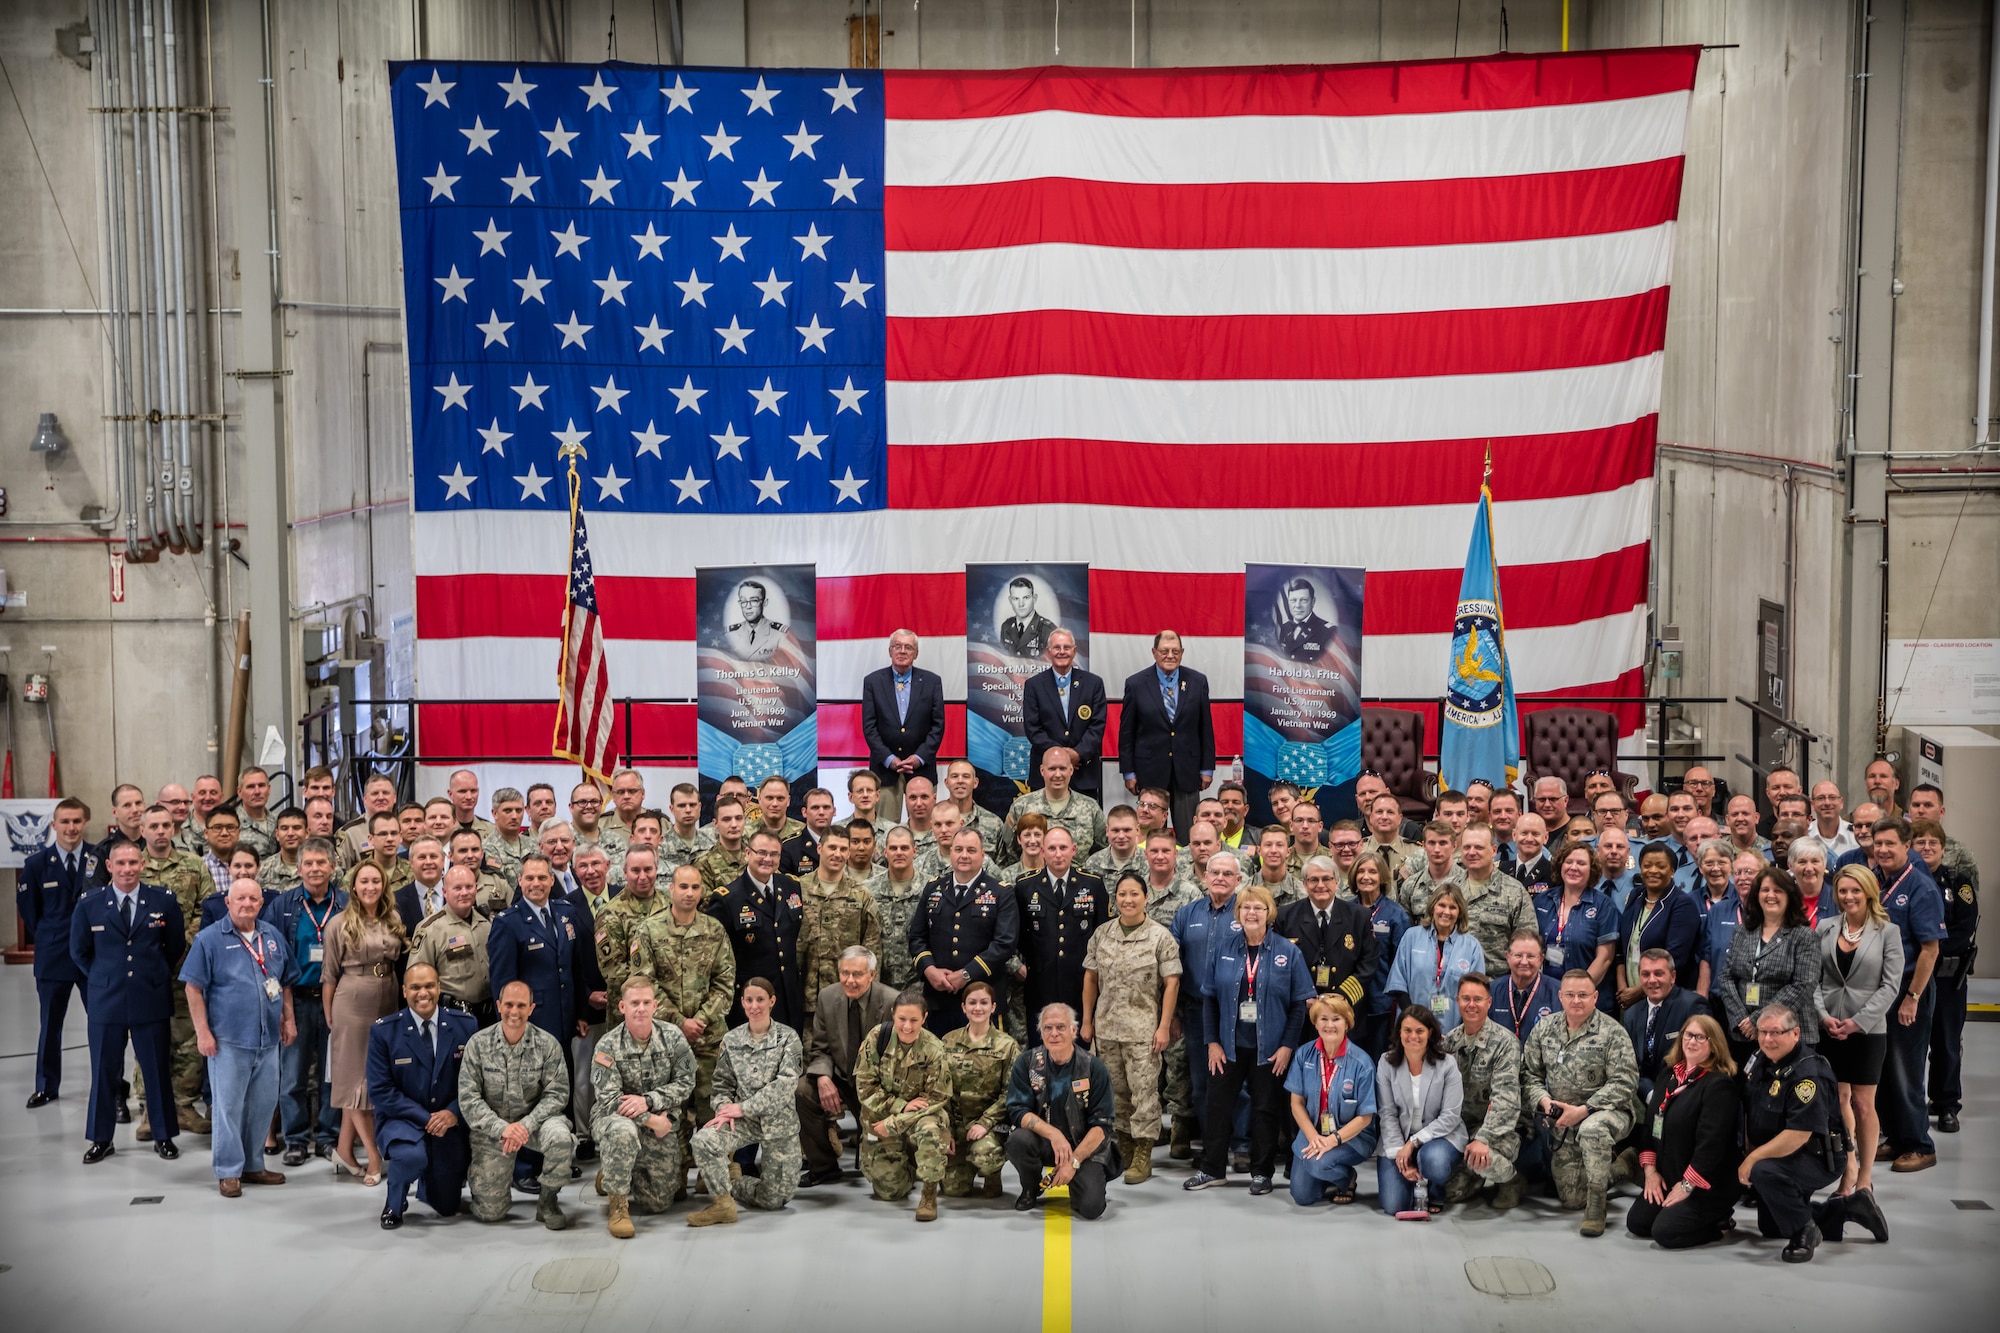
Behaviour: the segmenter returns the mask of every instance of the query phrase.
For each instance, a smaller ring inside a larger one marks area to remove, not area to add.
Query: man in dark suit
[[[730,940],[735,963],[737,1000],[732,1003],[731,1027],[744,1021],[740,1005],[741,990],[751,979],[761,977],[777,987],[772,1018],[803,1033],[808,1016],[804,1005],[797,941],[803,918],[803,902],[797,881],[778,872],[782,846],[776,832],[761,827],[747,839],[746,867],[742,874],[707,899],[702,909],[719,921]]]
[[[844,1178],[834,1129],[843,1109],[854,1111],[858,1124],[861,1118],[853,1074],[860,1043],[869,1031],[890,1018],[898,993],[878,980],[878,962],[870,951],[858,945],[846,949],[837,962],[838,983],[824,987],[816,997],[804,1072],[797,1085],[796,1103],[801,1129],[801,1145],[806,1169],[799,1184],[807,1187],[838,1182]]]
[[[1340,994],[1359,1012],[1365,995],[1381,966],[1376,938],[1369,912],[1356,900],[1337,897],[1340,869],[1330,856],[1315,856],[1302,866],[1306,898],[1281,908],[1274,929],[1298,947],[1310,969],[1317,995]],[[1309,1017],[1299,1036],[1301,1043],[1313,1037]]]
[[[1039,775],[1043,754],[1052,747],[1065,747],[1078,753],[1078,767],[1071,787],[1102,804],[1102,747],[1107,715],[1105,686],[1101,677],[1075,666],[1076,646],[1072,632],[1059,628],[1048,635],[1047,652],[1051,668],[1028,679],[1024,686],[1023,705],[1024,732],[1032,747],[1029,767],[1033,788],[1041,787]]]
[[[1039,1016],[1046,1005],[1061,1002],[1082,1013],[1086,954],[1092,933],[1114,915],[1104,879],[1071,866],[1077,847],[1069,829],[1058,824],[1049,829],[1043,844],[1044,869],[1018,878],[1013,886],[1019,931],[1016,947],[1028,970],[1023,984],[1025,1013],[1032,1038],[1023,1041],[1024,1048],[1039,1045]]]
[[[1173,827],[1178,843],[1185,845],[1199,795],[1212,778],[1215,765],[1214,731],[1207,677],[1182,665],[1183,647],[1177,631],[1163,630],[1155,635],[1153,647],[1154,668],[1129,676],[1124,685],[1119,742],[1119,763],[1127,791],[1137,793],[1141,787],[1156,787],[1169,792]]]
[[[920,649],[916,635],[907,630],[897,630],[889,640],[890,666],[873,671],[864,679],[862,695],[862,727],[869,750],[869,763],[881,785],[878,816],[893,823],[901,816],[904,784],[910,777],[921,776],[935,783],[937,778],[935,759],[944,734],[945,717],[942,681],[936,673],[914,667]]]
[[[1689,1017],[1706,1011],[1700,996],[1677,985],[1675,964],[1672,955],[1663,949],[1650,949],[1640,955],[1640,988],[1645,998],[1626,1010],[1621,1018],[1631,1039],[1638,1065],[1641,1098],[1648,1098],[1665,1060]]]
[[[1018,935],[1018,912],[1015,892],[984,872],[985,851],[976,829],[958,829],[946,850],[952,870],[926,886],[909,921],[907,940],[911,962],[923,977],[929,1011],[925,1026],[939,1037],[964,1024],[961,995],[971,980],[985,981],[995,988],[996,1012],[1006,1012],[1007,960],[1013,955]]]
[[[418,926],[432,912],[441,908],[444,902],[442,880],[446,867],[444,844],[437,838],[425,834],[411,844],[408,855],[413,879],[395,891],[393,903],[409,937],[414,937]]]
[[[113,1152],[114,1105],[121,1087],[124,1056],[128,1038],[143,1076],[156,1155],[171,1161],[180,1155],[173,1141],[180,1129],[172,1091],[170,1024],[173,1016],[177,968],[187,946],[184,917],[172,891],[140,881],[146,855],[138,844],[116,843],[109,856],[110,883],[85,894],[71,917],[68,944],[90,998],[88,1031],[93,1070],[84,1164],[97,1164]]]
[[[580,1017],[597,979],[594,923],[586,906],[569,898],[553,899],[554,872],[546,858],[533,854],[522,861],[517,902],[492,920],[488,935],[489,979],[494,994],[516,979],[530,986],[534,1007],[531,1021],[548,1031],[568,1052],[570,1037],[583,1035],[587,1028]]]
[[[386,1196],[380,1222],[385,1231],[402,1226],[409,1186],[416,1183],[418,1197],[442,1217],[456,1216],[470,1164],[470,1137],[457,1099],[464,1046],[478,1030],[477,1021],[468,1014],[441,1008],[437,972],[426,964],[413,964],[406,972],[403,988],[408,1007],[376,1021],[370,1029],[367,1057],[368,1090],[375,1114],[377,1143],[386,1159]]]
[[[55,842],[27,858],[17,875],[17,916],[34,945],[33,970],[39,1002],[39,1023],[33,1091],[25,1105],[32,1110],[58,1099],[62,1072],[62,1036],[72,988],[88,1010],[90,999],[85,975],[69,952],[70,923],[77,903],[96,882],[101,861],[98,852],[82,840],[91,812],[79,799],[67,798],[58,803],[50,821]]]

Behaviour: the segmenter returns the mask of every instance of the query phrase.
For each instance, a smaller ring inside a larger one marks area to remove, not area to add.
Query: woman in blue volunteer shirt
[[[1384,1048],[1395,1008],[1384,983],[1404,937],[1412,924],[1406,911],[1386,893],[1392,878],[1386,859],[1378,852],[1362,851],[1348,871],[1348,891],[1368,912],[1376,943],[1377,971],[1365,984],[1363,1005],[1355,1020],[1353,1037],[1372,1058],[1379,1057]]]
[[[1544,971],[1559,980],[1570,969],[1586,970],[1599,987],[1599,1008],[1616,1013],[1609,984],[1619,933],[1619,916],[1608,894],[1603,893],[1592,847],[1570,842],[1558,852],[1554,868],[1556,884],[1532,900],[1545,946]]]
[[[1484,968],[1484,952],[1477,939],[1459,930],[1464,917],[1464,902],[1457,889],[1446,885],[1430,901],[1427,925],[1412,928],[1405,934],[1384,987],[1399,1008],[1410,1004],[1430,1009],[1443,1029],[1454,1027],[1459,1023],[1455,998],[1459,979],[1467,972]]]
[[[1376,1150],[1374,1068],[1371,1056],[1350,1039],[1354,1016],[1351,1006],[1338,993],[1315,997],[1308,1013],[1319,1036],[1299,1051],[1286,1077],[1292,1118],[1299,1131],[1294,1141],[1289,1186],[1293,1200],[1304,1207],[1328,1199],[1341,1206],[1355,1202],[1356,1165],[1372,1156]]]

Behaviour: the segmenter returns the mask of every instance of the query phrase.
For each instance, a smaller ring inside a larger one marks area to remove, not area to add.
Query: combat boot
[[[207,1135],[212,1133],[212,1123],[210,1119],[196,1110],[194,1102],[178,1106],[178,1118],[181,1130],[188,1133]]]
[[[1123,1177],[1125,1184],[1132,1185],[1143,1183],[1152,1177],[1152,1157],[1155,1141],[1150,1139],[1136,1138],[1129,1141],[1128,1165]]]
[[[999,1172],[984,1177],[982,1197],[988,1199],[996,1199],[1002,1197],[1004,1192],[1004,1180]]]
[[[716,1192],[710,1187],[711,1202],[707,1207],[689,1215],[687,1224],[692,1227],[703,1227],[733,1224],[738,1220],[736,1203],[728,1188]]]
[[[609,1198],[607,1227],[610,1235],[620,1239],[632,1239],[635,1235],[635,1229],[630,1217],[627,1195],[611,1194]]]
[[[1643,1179],[1642,1170],[1636,1150],[1628,1147],[1619,1153],[1613,1160],[1609,1183],[1614,1184],[1625,1182],[1640,1183]]]
[[[600,1197],[607,1197],[608,1191],[604,1179],[604,1174],[601,1169],[595,1174],[594,1187],[596,1194]]]
[[[540,1190],[536,1218],[548,1229],[554,1231],[564,1230],[568,1225],[568,1218],[560,1207],[557,1190],[544,1188]]]
[[[150,1125],[148,1109],[142,1103],[138,1116],[134,1132],[135,1141],[142,1143],[151,1142],[153,1138]]]
[[[1601,1237],[1606,1230],[1607,1198],[1604,1189],[1588,1188],[1583,1220],[1579,1228],[1579,1234],[1586,1237]]]
[[[1465,1203],[1473,1199],[1482,1187],[1481,1177],[1466,1170],[1460,1169],[1453,1172],[1446,1182],[1444,1194],[1447,1202],[1456,1204]]]
[[[1497,1211],[1507,1211],[1519,1206],[1525,1192],[1526,1180],[1518,1174],[1497,1186],[1492,1201],[1492,1207]]]
[[[928,1222],[935,1221],[938,1215],[937,1202],[937,1182],[925,1181],[923,1185],[919,1202],[915,1211],[915,1220],[919,1222]]]
[[[1113,1140],[1120,1160],[1128,1164],[1133,1160],[1133,1141],[1131,1136],[1125,1133],[1114,1131]]]
[[[1193,1134],[1192,1117],[1185,1115],[1176,1115],[1173,1120],[1171,1134],[1169,1155],[1171,1160],[1182,1161],[1191,1160],[1193,1153]]]

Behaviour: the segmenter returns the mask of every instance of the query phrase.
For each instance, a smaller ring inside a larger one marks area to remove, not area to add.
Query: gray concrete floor
[[[525,1201],[504,1226],[434,1220],[418,1205],[401,1233],[379,1230],[380,1195],[314,1161],[283,1186],[224,1201],[215,1191],[203,1137],[183,1136],[181,1160],[163,1163],[121,1129],[118,1154],[92,1169],[81,1165],[86,1052],[69,1051],[61,1102],[27,1113],[35,996],[26,967],[0,970],[0,1327],[12,1329],[318,1329],[533,1330],[950,1327],[974,1331],[1043,1329],[1043,1217],[1014,1215],[1005,1201],[948,1201],[938,1224],[915,1226],[909,1208],[870,1202],[860,1182],[805,1192],[781,1215],[749,1215],[735,1228],[696,1232],[683,1225],[685,1209],[641,1222],[634,1242],[605,1235],[601,1200],[565,1190],[576,1223],[562,1235],[535,1226]],[[1104,1220],[1072,1224],[1073,1325],[1088,1330],[1343,1326],[1406,1330],[1672,1328],[1913,1330],[1954,1314],[1978,1327],[1999,1295],[2000,1211],[1960,1211],[1952,1200],[1981,1199],[2000,1209],[2000,1024],[1970,1024],[1965,1132],[1940,1138],[1941,1166],[1916,1176],[1880,1175],[1877,1193],[1892,1223],[1892,1243],[1830,1245],[1807,1267],[1782,1265],[1775,1243],[1746,1239],[1673,1255],[1621,1234],[1622,1200],[1614,1200],[1610,1234],[1588,1242],[1550,1201],[1502,1217],[1479,1205],[1426,1224],[1396,1223],[1363,1206],[1298,1210],[1283,1192],[1253,1200],[1239,1187],[1186,1196],[1178,1163],[1141,1188],[1116,1186]],[[1544,1264],[1556,1281],[1553,1295],[1508,1301],[1474,1291],[1463,1268],[1480,1256],[1519,1256]],[[545,1264],[564,1259],[612,1260],[616,1278],[593,1294],[551,1293]]]

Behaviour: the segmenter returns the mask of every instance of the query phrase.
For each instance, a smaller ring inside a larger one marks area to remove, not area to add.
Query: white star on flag
[[[522,291],[521,303],[532,300],[546,305],[541,290],[549,285],[552,280],[538,278],[532,265],[528,269],[526,277],[512,280]]]
[[[670,89],[663,88],[662,92],[669,104],[668,114],[675,110],[688,111],[691,115],[691,102],[698,89],[687,88],[681,76],[677,74],[674,87]]]
[[[579,86],[579,90],[585,94],[588,100],[586,110],[601,109],[610,110],[609,100],[612,94],[617,91],[617,87],[604,84],[600,70],[595,76],[592,86]]]
[[[440,474],[438,479],[447,485],[446,499],[459,498],[470,500],[470,487],[478,478],[478,474],[466,474],[461,464],[455,464],[453,473],[448,475]]]
[[[489,347],[495,345],[508,346],[506,332],[514,326],[513,321],[499,321],[496,311],[489,309],[489,321],[475,325],[486,337],[482,347]]]
[[[472,280],[469,276],[461,278],[454,263],[450,269],[448,276],[433,279],[444,289],[445,294],[441,299],[441,304],[455,299],[462,302],[466,301],[465,292]]]
[[[567,323],[555,323],[552,327],[562,335],[562,342],[558,350],[571,346],[586,347],[584,335],[593,330],[595,325],[584,324],[579,321],[576,311],[572,311]]]
[[[549,385],[536,384],[531,372],[527,372],[524,385],[510,386],[519,396],[518,410],[525,410],[531,403],[536,408],[546,410],[542,397],[548,390]]]
[[[447,175],[440,161],[434,176],[421,178],[432,188],[431,201],[441,198],[456,200],[451,188],[462,178],[455,176]]]
[[[476,152],[484,152],[491,157],[490,140],[500,131],[485,128],[480,118],[476,115],[473,127],[460,129],[460,133],[468,138],[467,155]]]
[[[736,316],[732,315],[731,323],[726,327],[716,328],[715,332],[722,337],[723,343],[721,351],[726,352],[733,349],[747,354],[747,338],[754,332],[754,328],[743,328]]]
[[[665,353],[664,341],[673,331],[672,329],[660,328],[656,315],[649,319],[647,326],[635,326],[634,331],[642,341],[641,351],[655,351]]]
[[[854,187],[861,183],[863,178],[849,176],[843,163],[836,178],[826,178],[824,182],[833,189],[832,201],[837,202],[843,198],[858,203]]]
[[[557,258],[567,255],[581,259],[581,245],[589,241],[591,237],[577,233],[572,219],[562,232],[550,232],[551,237],[559,244]]]
[[[441,80],[438,70],[434,67],[429,82],[419,82],[416,86],[426,93],[425,108],[438,103],[449,107],[448,92],[456,86],[455,82],[446,82]]]
[[[525,198],[531,199],[533,188],[542,177],[535,175],[528,175],[525,171],[524,165],[517,164],[516,173],[511,177],[501,177],[502,183],[509,186],[511,191],[509,203]]]
[[[781,281],[776,278],[775,269],[771,268],[765,280],[754,282],[753,286],[763,294],[759,303],[760,307],[765,304],[774,303],[784,304],[784,292],[793,284],[789,281]]]
[[[852,411],[861,416],[860,400],[867,394],[868,389],[855,389],[851,376],[846,379],[845,388],[828,390],[838,400],[840,405],[836,412],[836,416],[843,412]]]
[[[594,479],[600,490],[599,499],[600,503],[611,498],[623,502],[622,490],[633,479],[618,477],[614,464],[608,467],[606,473]]]
[[[843,293],[842,305],[858,304],[866,308],[865,295],[875,284],[860,281],[857,268],[851,274],[850,281],[834,283]]]
[[[812,146],[826,136],[810,134],[802,120],[798,132],[792,135],[781,136],[783,140],[792,145],[791,160],[801,155],[816,158]]]
[[[676,280],[671,284],[681,289],[683,296],[682,306],[692,303],[706,306],[705,292],[715,285],[699,280],[697,272],[691,268],[689,278],[684,281]]]
[[[472,234],[481,241],[481,256],[490,253],[498,253],[505,257],[504,242],[513,232],[499,230],[494,219],[490,216],[485,231],[475,230]]]
[[[851,500],[858,505],[862,503],[860,495],[861,488],[869,483],[867,478],[856,479],[851,466],[846,469],[846,476],[842,479],[834,479],[831,483],[838,492],[836,504]]]
[[[533,462],[525,475],[516,475],[513,479],[522,486],[522,494],[520,498],[525,502],[532,494],[534,498],[546,501],[545,486],[554,478],[539,475]]]
[[[858,113],[854,100],[862,88],[848,86],[844,74],[839,77],[837,87],[822,89],[833,99],[832,112],[843,108]]]
[[[684,203],[694,205],[694,191],[703,181],[689,181],[683,167],[677,171],[677,179],[673,181],[663,181],[663,185],[673,193],[673,198],[668,207]]]
[[[552,156],[559,153],[566,156],[574,156],[569,145],[579,136],[578,132],[566,131],[559,116],[554,123],[554,129],[546,131],[538,131],[548,142],[548,153]]]
[[[766,411],[782,417],[778,405],[779,401],[786,396],[788,391],[775,389],[771,377],[767,375],[765,383],[761,389],[753,388],[748,390],[758,405],[753,411],[753,416]]]
[[[697,504],[702,504],[701,490],[710,483],[708,479],[697,478],[689,465],[683,478],[670,481],[679,490],[676,505],[692,498]]]
[[[447,384],[433,386],[434,390],[442,395],[443,401],[440,411],[447,411],[453,407],[469,410],[466,400],[466,396],[472,386],[468,384],[459,384],[455,372],[451,373]]]
[[[651,160],[650,145],[662,136],[647,133],[642,122],[635,122],[635,129],[630,132],[621,132],[620,136],[628,143],[628,159],[634,156],[644,156]]]
[[[621,400],[632,391],[619,389],[615,383],[615,375],[608,375],[604,386],[588,386],[598,399],[595,411],[611,410],[622,415]]]
[[[776,479],[772,470],[768,465],[763,479],[752,478],[751,483],[759,491],[758,505],[768,500],[782,506],[780,493],[785,486],[790,484],[789,479]]]
[[[725,432],[710,437],[718,446],[717,462],[726,456],[732,456],[743,462],[741,447],[750,437],[736,435],[732,422],[725,427]]]
[[[655,225],[649,220],[646,232],[642,234],[631,234],[630,238],[640,246],[640,259],[648,257],[664,259],[662,247],[671,236],[657,233]]]
[[[749,101],[748,115],[760,110],[768,114],[773,114],[771,103],[777,94],[775,90],[768,90],[764,77],[760,76],[756,88],[742,90]]]
[[[601,164],[594,179],[579,181],[591,193],[590,203],[612,203],[611,193],[614,188],[622,183],[619,179],[607,178]]]
[[[766,172],[761,166],[757,180],[743,182],[750,192],[749,204],[753,206],[760,201],[775,208],[774,192],[783,181],[770,181]]]
[[[712,160],[719,156],[728,158],[733,161],[733,145],[741,140],[742,136],[729,136],[724,126],[719,123],[715,135],[697,136],[710,145],[711,151],[708,160]]]
[[[700,409],[699,399],[710,390],[697,388],[693,385],[691,375],[685,377],[683,386],[677,388],[669,386],[669,391],[677,398],[676,414],[683,410],[695,410],[699,415]]]
[[[744,260],[743,248],[752,237],[737,234],[732,221],[729,225],[725,235],[710,238],[720,247],[718,263],[730,258]]]
[[[818,446],[828,439],[829,435],[815,432],[809,420],[802,432],[788,437],[798,448],[797,459],[802,459],[809,454],[815,457],[822,457]]]
[[[801,261],[809,257],[816,257],[826,260],[825,245],[834,238],[829,234],[818,234],[815,223],[809,222],[808,233],[803,236],[796,236],[792,238],[802,246]]]
[[[500,453],[504,458],[504,442],[514,437],[512,432],[503,431],[499,428],[496,415],[488,428],[482,428],[477,432],[483,439],[482,453],[489,452]]]
[[[574,419],[570,417],[564,430],[550,432],[559,444],[558,456],[561,457],[563,450],[581,447],[583,441],[590,437],[591,432],[587,430],[580,430],[575,426]]]
[[[631,432],[637,446],[635,457],[650,454],[657,458],[662,458],[661,445],[672,437],[657,431],[653,420],[649,419],[646,428],[642,431]]]
[[[625,304],[623,291],[632,284],[629,280],[619,280],[614,267],[607,271],[607,278],[592,280],[593,284],[599,288],[602,293],[600,305],[615,301],[621,305]]]
[[[802,337],[801,353],[809,347],[823,352],[827,351],[825,340],[834,330],[831,326],[822,326],[815,313],[808,326],[795,326],[796,330]]]
[[[523,82],[520,72],[516,67],[512,82],[501,82],[498,86],[508,94],[503,109],[517,104],[526,107],[530,106],[527,94],[536,89],[539,85]]]

